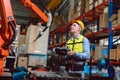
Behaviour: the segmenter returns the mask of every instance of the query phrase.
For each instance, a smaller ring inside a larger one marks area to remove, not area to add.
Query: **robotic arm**
[[[14,19],[12,10],[10,2],[10,0],[0,0],[0,14],[1,20],[0,35],[0,75],[3,74],[4,70],[3,68],[4,62],[5,57],[9,55],[10,46],[9,45],[15,40],[16,36],[16,30],[15,32],[16,23]]]
[[[42,23],[47,23],[48,21],[48,17],[38,8],[35,4],[30,1],[32,0],[20,0],[23,5],[30,10],[35,13]]]
[[[44,5],[45,4],[42,4],[43,3],[39,0],[41,3],[41,4],[44,8],[47,12],[47,17],[33,2],[32,4],[31,0],[21,0],[21,3],[30,10],[36,14],[42,24],[46,23],[45,28],[41,31],[39,33],[35,40],[32,42],[35,42],[38,38],[42,36],[45,31],[46,31],[48,27],[50,27],[52,20],[52,16],[50,12]]]
[[[0,28],[0,74],[1,76],[4,72],[4,68],[3,68],[5,57],[9,55],[10,47],[10,43],[11,45],[14,40],[15,40],[16,36],[16,32],[15,27],[16,29],[16,24],[15,19],[14,19],[12,10],[10,0],[0,0],[0,25],[1,23]],[[21,3],[30,10],[36,14],[39,19],[40,22],[42,23],[46,23],[46,25],[45,29],[41,32],[40,31],[40,36],[38,35],[37,39],[39,37],[43,34],[43,32],[50,26],[52,19],[51,14],[48,10],[47,13],[48,13],[47,16],[34,4],[29,0],[21,0]]]

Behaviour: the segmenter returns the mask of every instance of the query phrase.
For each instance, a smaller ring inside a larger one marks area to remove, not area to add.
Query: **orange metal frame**
[[[5,57],[9,55],[9,50],[10,48],[8,44],[8,47],[5,49],[2,47],[8,43],[6,42],[9,42],[12,38],[14,33],[13,32],[12,28],[9,26],[12,26],[8,23],[11,21],[15,27],[16,24],[14,18],[13,19],[13,14],[10,2],[10,0],[0,0],[0,14],[1,20],[0,21],[1,25],[0,32],[0,75],[2,75],[4,71],[3,66],[4,61]]]
[[[21,3],[30,10],[35,13],[40,20],[40,22],[47,23],[48,22],[48,18],[43,12],[43,11],[38,8],[35,4],[30,1],[32,0],[21,0]]]

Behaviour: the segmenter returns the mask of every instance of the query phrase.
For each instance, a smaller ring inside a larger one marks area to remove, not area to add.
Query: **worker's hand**
[[[75,54],[75,52],[71,50],[67,52],[67,55],[71,55],[71,56]]]

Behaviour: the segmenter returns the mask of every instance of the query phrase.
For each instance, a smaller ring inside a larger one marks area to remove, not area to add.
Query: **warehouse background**
[[[120,0],[41,0],[47,7],[51,11],[53,18],[53,19],[52,23],[50,27],[41,38],[39,38],[35,43],[31,42],[35,39],[36,36],[42,28],[41,24],[37,24],[37,20],[36,16],[27,9],[22,5],[21,5],[19,0],[11,0],[12,5],[14,14],[17,24],[18,24],[16,29],[18,34],[16,39],[14,43],[10,46],[15,49],[13,50],[17,52],[16,55],[17,56],[15,66],[23,66],[27,69],[29,69],[32,67],[37,65],[42,66],[53,65],[48,62],[47,61],[53,52],[54,48],[57,47],[64,47],[66,43],[66,42],[70,37],[70,31],[69,33],[70,23],[74,20],[82,20],[85,24],[85,29],[83,33],[90,41],[92,43],[90,44],[95,46],[95,49],[91,54],[93,64],[97,64],[102,58],[109,60],[115,67],[116,72],[120,72],[120,68],[118,67],[120,64],[120,14]],[[39,3],[39,0],[31,0],[36,4],[41,8],[42,8]],[[57,58],[54,59],[57,60]],[[105,72],[107,71],[102,71]]]

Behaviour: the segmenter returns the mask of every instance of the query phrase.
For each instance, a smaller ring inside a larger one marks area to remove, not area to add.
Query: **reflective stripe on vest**
[[[82,53],[84,51],[83,48],[83,44],[84,36],[81,35],[80,38],[78,38],[74,40],[70,39],[69,41],[68,39],[67,46],[69,49],[75,51],[73,52],[78,52]]]

